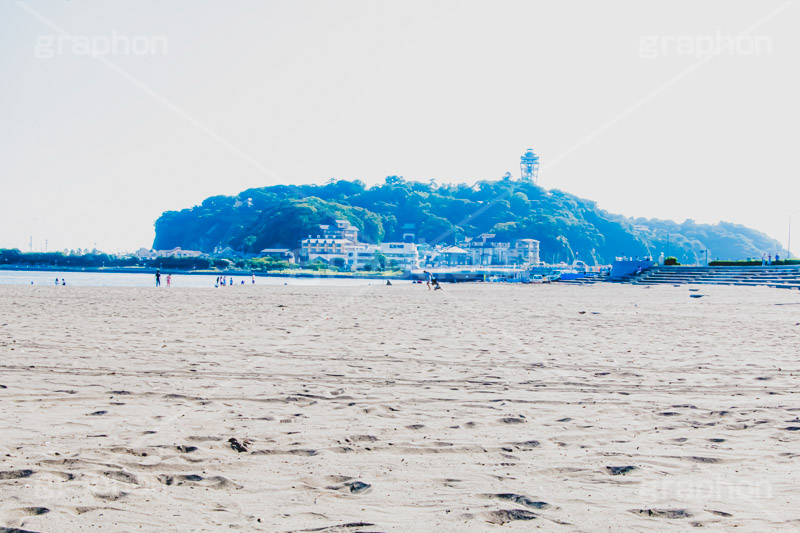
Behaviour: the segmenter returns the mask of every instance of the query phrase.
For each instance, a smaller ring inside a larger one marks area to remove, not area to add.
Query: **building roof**
[[[470,253],[460,247],[454,246],[450,247],[442,250],[441,253],[444,254],[466,254]]]

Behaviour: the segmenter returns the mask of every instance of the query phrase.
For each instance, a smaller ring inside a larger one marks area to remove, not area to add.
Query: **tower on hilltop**
[[[520,165],[521,171],[521,179],[523,180],[532,181],[535,185],[538,179],[539,163],[539,156],[533,152],[532,148],[528,148],[526,152],[520,157],[521,161]]]

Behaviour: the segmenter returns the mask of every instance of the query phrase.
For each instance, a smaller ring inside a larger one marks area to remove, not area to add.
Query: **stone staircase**
[[[654,267],[639,274],[634,274],[620,280],[625,283],[649,285],[658,284],[706,284],[752,286],[765,286],[779,288],[800,289],[800,266],[796,265],[789,266],[737,266],[700,267],[682,266],[666,266]]]

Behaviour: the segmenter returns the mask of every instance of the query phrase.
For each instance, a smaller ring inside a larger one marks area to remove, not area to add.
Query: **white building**
[[[534,239],[520,239],[515,241],[508,251],[509,264],[537,266],[540,262],[539,255],[539,241]]]
[[[354,242],[347,239],[332,237],[327,237],[319,236],[315,238],[309,237],[301,241],[300,257],[303,262],[311,262],[320,260],[335,266],[345,266],[350,252],[354,250],[356,246]]]
[[[510,243],[496,240],[496,234],[484,233],[473,239],[469,239],[464,243],[464,247],[470,254],[469,260],[472,265],[488,266],[493,265],[507,265]]]
[[[387,258],[387,266],[393,263],[403,270],[411,270],[419,268],[419,257],[416,243],[410,242],[386,242],[381,244],[379,250]]]
[[[179,247],[169,250],[158,250],[141,248],[135,252],[136,257],[143,259],[152,259],[162,257],[200,257],[204,252],[192,250],[183,250]]]
[[[362,270],[368,265],[372,268],[377,267],[375,254],[379,248],[377,245],[362,243],[358,244],[348,253],[347,266],[350,270]]]

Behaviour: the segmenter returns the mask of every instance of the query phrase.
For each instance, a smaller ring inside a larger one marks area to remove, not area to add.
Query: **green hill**
[[[464,237],[490,232],[502,239],[532,238],[540,240],[540,258],[546,262],[571,261],[577,257],[591,264],[608,264],[617,256],[674,255],[681,263],[695,263],[705,258],[704,250],[709,249],[709,259],[742,259],[783,250],[777,241],[756,230],[726,222],[713,225],[650,219],[633,219],[599,209],[595,203],[558,190],[546,190],[532,183],[505,178],[497,181],[481,181],[474,184],[442,184],[407,181],[400,177],[390,175],[383,184],[368,188],[360,181],[333,180],[325,185],[275,186],[249,189],[234,197],[218,196],[207,198],[201,205],[179,211],[166,211],[156,222],[155,249],[183,248],[211,252],[217,247],[229,246],[236,250],[253,253],[265,248],[298,248],[299,240],[316,231],[316,226],[337,219],[347,219],[360,230],[360,240],[370,242],[401,240],[403,225],[414,223],[418,238],[430,244],[451,244]]]

